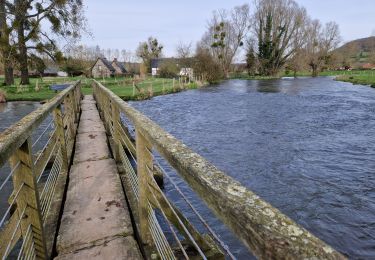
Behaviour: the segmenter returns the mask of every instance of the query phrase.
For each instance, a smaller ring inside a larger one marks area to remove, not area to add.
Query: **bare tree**
[[[201,41],[202,46],[211,49],[213,57],[218,61],[226,77],[228,77],[232,62],[238,52],[239,48],[244,45],[243,41],[250,27],[250,9],[248,4],[234,7],[231,11],[223,10],[218,10],[213,13],[213,16],[208,25],[208,30],[204,35]]]
[[[120,53],[119,49],[115,49],[113,52],[113,57],[111,58],[114,58],[119,59],[120,57]]]
[[[261,69],[261,73],[267,75],[276,75],[280,69],[295,52],[303,46],[305,25],[307,17],[306,10],[298,5],[294,0],[255,0],[256,11],[253,18],[254,22],[254,35],[258,45],[258,51],[257,55],[260,62]]]
[[[192,42],[186,43],[184,43],[180,41],[177,46],[176,49],[177,57],[183,59],[191,57],[193,52],[192,46]]]
[[[306,48],[305,48],[308,59],[308,63],[311,68],[312,72],[312,76],[318,76],[319,71],[323,65],[327,63],[330,58],[332,51],[337,47],[341,40],[339,29],[339,26],[334,22],[329,22],[323,26],[321,24],[319,20],[313,20],[309,25]]]
[[[142,60],[148,72],[152,71],[151,70],[151,59],[156,58],[158,58],[162,56],[163,45],[160,44],[156,38],[150,37],[149,37],[147,42],[141,42],[138,47],[136,53],[138,57]]]

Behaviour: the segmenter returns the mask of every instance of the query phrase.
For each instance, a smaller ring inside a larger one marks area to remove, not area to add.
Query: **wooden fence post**
[[[163,78],[162,85],[162,93],[165,94],[165,81]]]
[[[141,239],[144,244],[151,244],[152,239],[148,224],[149,213],[148,190],[148,183],[149,173],[148,167],[152,172],[153,168],[153,161],[152,156],[150,153],[152,146],[150,142],[144,137],[137,127],[136,130],[136,144],[137,170],[139,190],[138,212],[140,227],[140,231]]]
[[[153,95],[153,85],[151,81],[150,83],[149,92],[149,96],[152,97]]]
[[[172,89],[174,92],[175,88],[175,78],[173,78],[173,82]]]
[[[135,82],[133,80],[133,91],[132,95],[134,98],[135,94]]]

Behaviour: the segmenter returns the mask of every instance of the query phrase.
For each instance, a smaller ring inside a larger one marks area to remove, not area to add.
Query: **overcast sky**
[[[134,51],[139,43],[151,36],[157,37],[164,46],[164,56],[175,56],[175,48],[179,41],[195,43],[199,41],[207,26],[207,22],[211,15],[213,10],[222,8],[229,9],[237,5],[249,3],[253,1],[233,0],[190,0],[186,1],[168,0],[153,1],[139,0],[84,0],[86,7],[86,14],[93,37],[84,37],[81,42],[90,46],[98,45],[103,48],[123,49]],[[333,20],[339,24],[342,37],[344,42],[359,38],[367,37],[375,33],[375,0],[296,0],[300,5],[304,6],[311,17],[319,19],[324,23]]]

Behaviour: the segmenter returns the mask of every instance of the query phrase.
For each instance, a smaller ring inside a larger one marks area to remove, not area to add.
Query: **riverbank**
[[[373,88],[375,88],[375,72],[374,74],[354,75],[341,75],[336,77],[335,80],[339,81],[348,82],[355,84],[368,85],[372,87]]]
[[[30,78],[30,85],[20,85],[20,79],[18,78],[15,79],[15,84],[10,86],[0,86],[0,92],[6,93],[5,94],[6,101],[45,101],[50,99],[54,97],[58,92],[50,89],[51,85],[59,84],[63,84],[69,82],[73,82],[78,80],[82,80],[82,86],[83,92],[88,92],[89,85],[90,83],[89,79],[82,77],[46,77],[42,79],[40,78]]]
[[[144,80],[140,80],[133,84],[133,80],[128,78],[109,78],[102,80],[96,79],[101,83],[117,95],[122,99],[126,101],[131,100],[143,100],[151,98],[155,96],[165,95],[179,92],[190,89],[196,89],[208,85],[203,82],[184,82],[177,79],[159,78],[147,78]]]
[[[375,70],[363,70],[341,71],[337,71],[333,70],[331,71],[324,71],[320,72],[318,76],[330,76],[339,78],[339,80],[344,79],[341,81],[347,81],[351,80],[350,76],[353,76],[353,83],[355,83],[355,79],[362,80],[358,82],[368,82],[372,83],[372,80],[375,76]],[[259,75],[251,76],[245,73],[239,73],[230,75],[230,79],[256,80],[268,80],[279,79],[283,77],[311,77],[312,75],[310,71],[299,71],[295,74],[290,71],[286,71],[276,76],[263,76]],[[356,83],[359,84],[369,84],[369,83]]]
[[[133,84],[132,78],[112,78],[96,79],[124,100],[141,100],[148,99],[154,96],[164,95],[178,92],[189,89],[194,89],[208,85],[203,82],[184,82],[177,79],[147,78],[144,80],[140,80]],[[5,93],[6,101],[35,101],[39,102],[48,100],[53,98],[58,92],[50,89],[51,85],[81,80],[82,84],[81,87],[83,94],[87,95],[92,94],[92,90],[91,85],[92,79],[81,77],[71,77],[67,78],[47,77],[49,78],[37,79],[30,79],[30,84],[20,86],[17,78],[16,85],[0,87],[0,92]]]

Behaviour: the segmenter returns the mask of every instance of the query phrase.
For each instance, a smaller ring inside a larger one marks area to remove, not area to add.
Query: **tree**
[[[245,4],[246,5],[236,6],[231,11],[223,10],[215,11],[211,20],[209,23],[209,29],[204,35],[201,42],[205,48],[211,48],[213,57],[215,58],[220,65],[225,77],[229,77],[231,65],[239,49],[244,45],[243,41],[250,27],[250,10],[249,5]]]
[[[297,77],[297,72],[300,71],[304,70],[306,67],[306,55],[303,49],[299,49],[297,50],[296,50],[292,57],[288,60],[287,65],[287,69],[289,69],[293,71],[293,76],[296,77]]]
[[[192,48],[192,42],[187,43],[179,42],[176,48],[177,58],[179,59],[178,61],[181,68],[191,68],[193,64],[192,57],[193,53]]]
[[[162,56],[163,45],[160,44],[156,38],[150,37],[149,37],[147,41],[148,42],[143,42],[139,43],[139,45],[136,51],[136,55],[140,58],[141,58],[148,72],[151,72],[151,59],[156,58],[158,58]]]
[[[30,60],[29,64],[31,69],[33,69],[39,73],[40,77],[42,77],[45,69],[46,69],[46,66],[42,58],[39,57],[33,54],[30,55]]]
[[[337,47],[340,42],[341,37],[340,36],[339,29],[338,25],[334,22],[329,22],[323,27],[318,20],[314,20],[310,22],[308,30],[307,43],[305,48],[308,61],[308,64],[311,68],[312,72],[312,76],[318,76],[319,71],[323,65],[328,62],[332,53],[331,52]]]
[[[0,41],[1,55],[1,59],[2,65],[3,63],[5,77],[4,84],[8,86],[14,84],[13,68],[14,66],[14,49],[10,44],[10,31],[9,27],[7,23],[7,16],[6,1],[4,0],[0,0]]]
[[[77,76],[81,75],[85,72],[85,68],[83,63],[79,62],[80,61],[71,57],[68,57],[64,59],[64,62],[63,62],[61,67],[63,71],[64,71],[70,76]]]
[[[159,73],[160,77],[165,78],[173,78],[177,76],[179,72],[179,68],[177,66],[175,62],[167,60],[162,62],[159,69]]]
[[[187,43],[179,42],[176,48],[177,57],[181,59],[183,59],[190,58],[192,55],[192,42]]]
[[[210,83],[214,83],[222,79],[223,75],[220,64],[218,63],[217,62],[210,51],[210,49],[202,46],[198,45],[194,59],[194,62],[193,67],[195,75],[201,76],[202,77]]]
[[[251,41],[249,41],[247,45],[246,56],[246,68],[249,76],[254,76],[256,73],[256,64],[257,62],[255,54],[254,47]]]
[[[58,49],[54,35],[66,39],[77,39],[81,31],[85,26],[84,12],[82,0],[31,0],[27,1],[21,0],[16,0],[13,2],[7,2],[9,16],[12,16],[11,21],[11,30],[14,30],[16,34],[16,46],[18,51],[16,57],[19,64],[21,75],[21,84],[29,84],[28,69],[28,64],[29,52],[41,53],[45,53],[53,59],[61,58],[61,54]]]
[[[258,51],[257,56],[260,63],[260,69],[262,74],[267,75],[276,75],[281,68],[294,53],[303,46],[305,25],[307,17],[305,9],[301,7],[293,0],[255,0],[256,11],[253,17],[254,23],[254,37],[257,41],[258,45]]]

